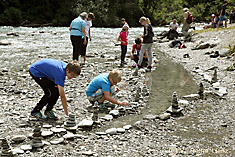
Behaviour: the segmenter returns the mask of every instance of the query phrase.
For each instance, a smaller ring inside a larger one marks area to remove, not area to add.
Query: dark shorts
[[[88,37],[86,37],[87,42],[85,46],[83,43],[84,42],[84,38],[82,38],[82,48],[81,53],[78,54],[81,54],[79,55],[86,56],[86,50],[88,43]]]

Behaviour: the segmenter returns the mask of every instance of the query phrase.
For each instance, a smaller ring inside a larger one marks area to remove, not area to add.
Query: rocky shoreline
[[[69,131],[64,128],[64,122],[68,121],[64,114],[60,101],[57,102],[56,108],[57,112],[61,118],[59,121],[37,121],[33,118],[29,118],[29,112],[41,95],[41,90],[38,90],[36,83],[30,77],[26,69],[30,64],[39,58],[47,57],[41,53],[33,59],[25,55],[28,61],[27,67],[24,64],[14,71],[9,68],[2,68],[0,85],[2,101],[0,110],[3,116],[0,119],[0,139],[7,139],[11,149],[16,154],[20,156],[115,156],[170,156],[174,155],[179,156],[234,156],[235,152],[234,147],[234,107],[235,92],[234,71],[226,71],[225,69],[234,63],[234,55],[227,57],[210,58],[207,52],[219,51],[230,44],[234,44],[234,30],[223,30],[218,32],[209,32],[193,35],[193,42],[183,43],[188,47],[183,49],[170,48],[168,42],[154,44],[155,57],[158,49],[167,54],[174,62],[182,64],[198,84],[202,83],[204,87],[204,97],[200,98],[198,94],[186,96],[179,98],[179,104],[183,109],[183,116],[177,117],[168,117],[162,121],[159,115],[145,115],[143,120],[138,121],[133,125],[128,125],[118,128],[112,128],[108,129],[104,132],[95,132],[96,128],[105,127],[106,121],[110,121],[117,116],[117,111],[125,116],[132,114],[140,114],[142,109],[146,107],[148,101],[149,93],[147,86],[144,83],[145,70],[141,69],[137,77],[132,75],[133,71],[131,64],[120,69],[123,73],[123,79],[119,86],[123,89],[116,97],[120,100],[127,100],[132,103],[127,107],[117,107],[109,114],[104,113],[102,118],[97,122],[85,121],[85,128],[89,128],[88,124],[91,124],[93,131],[84,131],[81,126],[85,120],[90,120],[92,115],[87,108],[89,103],[85,96],[85,91],[89,81],[99,73],[106,72],[114,68],[119,68],[118,54],[110,55],[109,52],[99,55],[95,52],[89,54],[89,64],[83,66],[83,73],[75,80],[66,81],[66,94],[69,104],[69,111],[76,115],[76,123],[80,126],[75,133]],[[42,141],[37,148],[32,148],[33,134],[37,130],[38,125],[41,126]],[[215,47],[202,49],[192,50],[198,45],[212,40]],[[52,56],[56,59],[64,58],[64,60],[69,60],[70,51],[63,54]],[[217,69],[217,81],[212,83],[212,79],[214,74],[214,69]],[[186,53],[189,57],[183,58]],[[154,70],[158,68],[156,63]],[[136,91],[140,91],[139,95]]]

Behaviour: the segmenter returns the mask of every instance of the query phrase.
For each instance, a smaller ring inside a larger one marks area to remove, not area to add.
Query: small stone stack
[[[41,130],[42,129],[38,126],[36,126],[36,127],[33,132],[35,133],[33,133],[32,146],[34,148],[39,148],[43,146],[44,145],[42,141]]]
[[[204,97],[204,93],[203,95],[204,91],[204,88],[202,82],[201,82],[199,86],[199,89],[198,94],[200,99],[203,99]]]
[[[12,152],[11,152],[10,148],[6,139],[2,139],[2,143],[1,144],[2,150],[1,157],[6,157],[13,156]]]
[[[71,114],[70,114],[67,121],[65,122],[64,126],[67,128],[75,127],[76,126],[75,115]]]
[[[176,91],[175,91],[172,96],[172,107],[177,109],[179,107],[178,104],[178,97]]]
[[[182,115],[181,111],[184,109],[182,108],[178,105],[178,97],[176,92],[174,92],[172,96],[172,101],[171,105],[167,110],[167,112],[171,114],[171,116],[177,116]]]

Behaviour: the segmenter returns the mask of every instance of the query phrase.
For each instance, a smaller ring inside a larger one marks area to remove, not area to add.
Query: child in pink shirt
[[[123,60],[125,60],[125,56],[127,51],[127,43],[128,45],[127,33],[129,28],[128,26],[124,26],[121,33],[120,34],[118,40],[119,41],[121,42],[121,62],[120,66],[123,67],[126,62]]]

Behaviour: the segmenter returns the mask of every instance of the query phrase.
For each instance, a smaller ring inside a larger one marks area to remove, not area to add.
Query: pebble
[[[104,132],[107,134],[108,134],[112,135],[117,133],[117,129],[115,128],[111,128],[109,129],[108,129]]]
[[[22,135],[16,135],[12,137],[12,140],[15,142],[23,142],[26,138],[26,136]]]
[[[125,129],[123,128],[117,128],[117,132],[120,133],[125,133]]]
[[[19,148],[25,151],[32,150],[32,146],[30,145],[23,145]]]
[[[170,118],[171,114],[169,113],[164,113],[162,114],[158,117],[162,120],[166,120]]]
[[[41,136],[45,137],[53,135],[55,133],[52,131],[42,131]]]
[[[78,124],[78,127],[89,127],[93,125],[93,121],[92,120],[84,119]]]
[[[12,154],[23,154],[24,152],[24,150],[17,148],[11,150],[12,152]]]
[[[126,125],[122,127],[126,130],[128,130],[133,127],[130,125]]]
[[[53,127],[52,129],[51,127],[51,131],[53,131],[55,133],[66,132],[66,129],[62,128]]]
[[[56,138],[58,139],[54,139],[50,141],[50,143],[56,145],[61,143],[64,142],[64,138]]]

